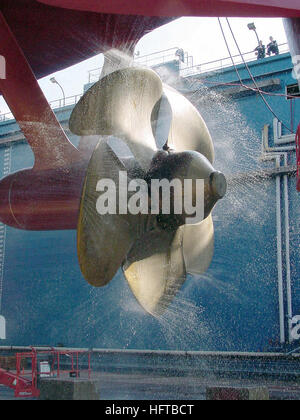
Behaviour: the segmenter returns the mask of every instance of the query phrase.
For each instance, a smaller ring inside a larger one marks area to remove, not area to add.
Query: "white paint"
[[[300,340],[300,315],[296,315],[298,316],[294,316],[291,321],[292,326],[295,326],[292,329],[291,334],[293,339],[296,340]]]
[[[2,316],[0,316],[0,340],[5,340],[6,338],[6,321],[4,317]]]
[[[40,363],[40,376],[41,378],[50,377],[51,375],[51,369],[50,365],[48,361],[43,361],[41,362]]]

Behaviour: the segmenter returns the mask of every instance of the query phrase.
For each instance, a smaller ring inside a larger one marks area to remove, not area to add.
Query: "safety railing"
[[[193,57],[191,56],[185,51],[177,47],[173,47],[168,49],[167,49],[141,56],[136,54],[134,57],[134,63],[136,66],[147,67],[153,67],[164,64],[168,63],[174,60],[178,60],[180,71],[186,68],[193,67]],[[102,69],[104,67],[98,67],[100,68],[93,69],[88,72],[88,79],[89,83],[94,83],[98,81],[101,75]],[[181,50],[183,53],[183,57],[181,57],[177,52]],[[184,58],[182,60],[179,58]]]
[[[30,352],[16,353],[16,375],[2,370],[6,375],[6,380],[4,384],[15,390],[15,397],[39,397],[39,380],[43,378],[82,378],[91,379],[92,370],[91,365],[91,352],[88,350],[59,350],[52,348],[48,350],[38,350],[32,347]],[[10,379],[14,381],[9,383]],[[4,380],[5,378],[3,373]]]
[[[163,50],[142,56],[139,55],[134,58],[135,63],[142,66],[151,67],[158,65],[164,64],[176,59],[179,59],[179,57],[176,53],[181,50],[183,53],[184,60],[181,61],[183,62],[187,62],[188,56],[189,58],[188,53],[177,47],[173,47],[165,50]]]
[[[136,55],[134,58],[134,64],[147,67],[154,67],[158,65],[165,64],[176,59],[180,61],[180,77],[187,77],[200,74],[224,69],[232,66],[232,58],[236,66],[237,65],[242,64],[245,59],[246,63],[257,59],[254,51],[247,52],[243,54],[243,58],[239,55],[228,57],[204,63],[193,65],[193,57],[184,52],[184,61],[181,61],[176,54],[179,49],[178,47],[174,47],[142,56]],[[76,105],[82,95],[81,94],[63,98],[50,102],[51,109],[57,109],[69,106]],[[88,83],[94,83],[99,80],[103,67],[99,67],[88,72]],[[13,114],[9,111],[8,113],[0,114],[0,122],[14,119]],[[290,51],[287,43],[279,44],[280,55]]]
[[[220,59],[196,65],[182,69],[181,74],[180,72],[181,77],[186,77],[215,71],[222,70],[226,68],[233,67],[233,61],[235,65],[243,64],[244,62],[248,62],[253,61],[258,59],[254,51],[243,53],[243,57],[239,54],[232,57],[227,57]],[[287,43],[279,44],[279,50],[281,54],[289,52],[289,48]]]
[[[50,105],[52,109],[57,109],[69,106],[72,106],[77,104],[82,96],[82,94],[78,94],[78,95],[71,96],[69,97],[63,98],[49,102]]]
[[[103,66],[89,71],[88,72],[88,83],[96,83],[100,78],[102,72]]]
[[[53,110],[62,108],[75,105],[78,103],[82,95],[83,94],[77,94],[79,95],[74,95],[69,97],[63,98],[62,98],[49,102],[50,105]],[[0,114],[0,123],[3,122],[10,120],[13,120],[14,118],[13,114],[10,112],[6,112],[8,113]]]
[[[233,65],[232,60],[233,58],[235,65],[243,64],[244,60],[248,62],[258,59],[254,51],[250,51],[243,54],[243,59],[239,54],[232,57],[227,57],[207,62],[194,65],[192,56],[189,56],[187,52],[184,52],[184,62],[180,61],[180,76],[183,77],[193,76],[193,75],[215,71],[230,67]],[[135,64],[147,67],[154,67],[158,65],[167,63],[175,59],[179,59],[176,53],[179,49],[177,46],[172,48],[142,56],[134,56],[134,62]],[[89,71],[89,83],[94,83],[99,80],[103,66]],[[289,52],[289,48],[287,42],[279,45],[280,54]]]

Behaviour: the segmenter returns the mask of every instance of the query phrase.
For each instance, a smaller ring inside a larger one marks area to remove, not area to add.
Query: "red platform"
[[[81,377],[84,372],[89,380],[91,377],[91,354],[89,351],[67,350],[57,350],[53,349],[45,350],[37,350],[32,347],[32,351],[27,353],[16,353],[16,370],[13,372],[0,368],[0,384],[14,390],[15,398],[26,397],[31,397],[38,398],[40,394],[38,387],[38,378],[47,376],[59,378],[65,375],[77,378]],[[52,364],[48,366],[50,369],[48,373],[41,372],[39,368],[39,362],[44,358],[48,359],[50,355],[52,359]],[[61,364],[61,360],[63,357],[67,357],[70,363],[69,368],[62,369]],[[84,362],[87,366],[85,372],[80,366],[80,358],[85,357],[88,359]],[[30,370],[26,370],[23,363],[27,359],[29,362]]]
[[[33,386],[32,381],[22,377],[20,375],[1,369],[0,370],[0,384],[1,384],[15,391],[15,397],[38,397],[39,393],[37,389]]]

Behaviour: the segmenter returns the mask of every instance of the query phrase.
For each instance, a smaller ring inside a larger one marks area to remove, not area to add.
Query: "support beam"
[[[46,169],[65,166],[69,163],[78,161],[80,158],[80,154],[77,149],[73,146],[65,134],[41,89],[32,70],[19,46],[2,13],[0,11],[0,54],[5,61],[6,73],[4,78],[0,78],[0,90],[25,136],[33,151],[35,156],[35,169]]]

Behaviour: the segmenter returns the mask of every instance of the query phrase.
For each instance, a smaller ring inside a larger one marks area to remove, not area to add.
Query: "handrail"
[[[233,66],[232,59],[234,60],[235,65],[243,64],[245,60],[247,62],[253,61],[258,59],[257,58],[254,51],[250,51],[243,54],[243,58],[240,54],[235,55],[231,57],[227,57],[195,65],[191,67],[186,68],[182,70],[181,75],[182,77],[186,77],[198,74],[201,74],[213,71],[222,70]],[[283,43],[278,46],[279,48],[283,47],[279,54],[281,54],[289,52],[289,48],[287,43]],[[263,58],[259,61],[262,62]]]
[[[114,349],[92,348],[74,348],[56,347],[40,346],[38,347],[34,347],[37,351],[48,349],[53,349],[56,351],[62,351],[66,350],[71,351],[79,351],[104,354],[137,355],[169,356],[188,357],[211,357],[226,358],[230,357],[243,358],[284,358],[288,354],[284,352],[259,352],[215,351],[189,351],[167,350],[148,350],[126,349]],[[0,351],[8,352],[19,351],[17,352],[26,351],[31,351],[33,347],[24,346],[0,346]],[[300,353],[293,353],[292,357],[300,358]]]
[[[171,59],[179,59],[176,55],[176,51],[180,49],[179,47],[173,47],[167,49],[154,52],[146,55],[140,56],[135,55],[133,60],[135,64],[142,66],[149,67],[166,63],[171,61]],[[89,76],[89,83],[92,83],[98,81],[103,67],[99,67],[91,70],[88,72]],[[190,60],[193,64],[193,57],[189,56],[187,52],[184,52],[185,59],[185,63],[189,63]]]
[[[183,68],[180,69],[180,77],[186,77],[198,74],[206,73],[206,72],[219,70],[233,66],[231,57],[224,57],[224,58],[194,65]],[[168,49],[148,54],[143,56],[135,57],[134,62],[138,64],[147,66],[151,63],[152,66],[166,63],[169,58],[174,56],[175,60],[175,53],[178,49],[177,47],[173,47]],[[101,73],[102,67],[100,67],[89,71],[89,83],[93,83],[99,79]],[[258,59],[257,58],[253,50],[247,52],[243,54],[244,60],[247,62]],[[281,50],[281,53],[289,52],[289,48],[287,43],[283,43],[278,46]],[[239,54],[232,57],[236,65],[244,63],[242,58]],[[173,50],[173,54],[164,55],[165,53]],[[148,60],[148,57],[154,57],[155,57]],[[152,62],[156,60],[155,64]],[[186,58],[190,58],[189,56]]]
[[[141,56],[136,56],[135,60],[136,59],[140,59],[155,55],[167,52],[174,50],[178,51],[179,47],[171,47],[173,48],[164,49],[166,50],[161,50],[157,52],[157,51],[152,53]]]
[[[165,63],[166,61],[170,61],[171,57],[174,59],[176,58],[176,53],[179,49],[179,47],[174,47],[156,52],[155,52],[142,56],[136,56],[134,57],[134,61],[138,63],[139,65],[143,65],[148,66],[150,62],[155,62],[156,63],[151,65],[156,65]]]
[[[76,105],[82,96],[82,94],[78,94],[72,96],[51,101],[49,103],[52,109],[57,109],[66,107]],[[0,114],[0,123],[3,122],[10,120],[14,120],[14,115],[10,112],[6,112],[8,113]]]
[[[182,68],[180,70],[180,77],[187,77],[212,71],[223,70],[221,69],[232,67],[232,62],[231,57],[226,57],[224,58]],[[154,65],[164,64],[171,56],[176,58],[175,53],[178,49],[178,47],[173,47],[168,49],[155,52],[142,56],[135,57],[134,60],[137,64],[149,66],[149,61],[151,61],[153,67],[153,60],[158,60]],[[50,102],[51,108],[56,109],[76,104],[82,95],[80,94],[60,99]],[[103,67],[101,67],[88,71],[89,77],[89,83],[93,83],[99,79]],[[0,122],[2,122],[14,119],[13,114],[9,111],[8,113],[0,114]],[[254,51],[243,53],[244,60],[248,62],[256,59]],[[236,65],[244,63],[241,55],[236,55],[232,57],[234,60]],[[286,47],[281,53],[289,52],[288,43],[279,44],[279,48]],[[191,57],[186,54],[187,62]],[[164,54],[173,51],[173,54]],[[149,60],[146,57],[154,57]],[[139,61],[142,59],[147,59],[142,62]]]

